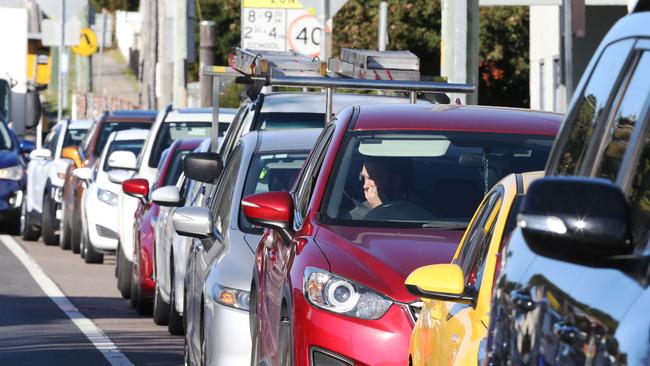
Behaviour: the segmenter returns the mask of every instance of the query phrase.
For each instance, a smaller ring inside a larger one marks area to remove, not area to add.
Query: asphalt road
[[[122,299],[117,289],[114,274],[114,256],[106,256],[105,264],[85,264],[79,256],[62,250],[57,246],[49,247],[40,242],[22,242],[20,238],[2,235],[0,239],[0,365],[181,365],[183,361],[183,337],[169,335],[165,327],[156,326],[150,317],[138,316],[131,307],[128,300]],[[24,250],[25,255],[15,254],[16,248]],[[22,264],[33,260],[33,264]]]

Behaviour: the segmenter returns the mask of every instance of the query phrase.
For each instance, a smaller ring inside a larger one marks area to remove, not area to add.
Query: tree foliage
[[[483,104],[518,106],[529,107],[528,24],[528,7],[481,7],[480,15],[479,102]],[[441,8],[439,0],[388,0],[389,43],[387,48],[394,50],[411,50],[420,58],[422,75],[440,75],[440,44]],[[368,49],[377,49],[379,8],[380,0],[349,0],[343,8],[338,12],[333,21],[334,31],[332,39],[334,55],[341,47]],[[240,0],[199,0],[199,6],[203,19],[216,21],[219,43],[216,48],[216,61],[220,64],[227,63],[227,56],[231,49],[240,44]],[[190,79],[197,79],[198,66],[192,66]],[[199,38],[197,24],[196,37],[197,56]]]

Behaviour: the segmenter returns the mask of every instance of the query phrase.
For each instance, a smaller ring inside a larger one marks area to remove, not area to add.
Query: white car
[[[186,138],[211,138],[212,109],[204,108],[172,109],[170,106],[160,111],[153,125],[150,130],[138,160],[138,165],[134,178],[146,179],[151,187],[157,175],[157,167],[163,151],[169,147],[174,140]],[[131,294],[132,267],[134,255],[133,217],[138,205],[138,198],[132,197],[120,191],[118,202],[118,244],[116,264],[116,271],[118,279],[117,286],[123,298],[129,298]],[[226,122],[232,118],[233,112],[221,109],[220,120]],[[220,125],[228,126],[224,122]]]
[[[152,192],[152,200],[158,204],[156,200],[159,196],[163,200],[159,210],[155,242],[156,247],[155,254],[156,269],[155,274],[155,290],[153,320],[159,325],[167,325],[170,334],[181,334],[183,330],[182,322],[185,269],[186,260],[192,238],[179,235],[175,232],[171,218],[173,214],[179,206],[199,206],[203,201],[207,188],[207,184],[188,179],[187,180],[182,173],[175,186],[162,187]],[[206,139],[194,152],[206,152],[210,150],[211,139]],[[171,202],[172,206],[168,206]]]
[[[59,237],[58,232],[59,228],[60,210],[65,171],[71,161],[61,157],[61,150],[66,147],[77,145],[83,140],[87,131],[92,124],[92,120],[62,120],[51,128],[45,139],[41,148],[33,150],[30,154],[30,161],[27,167],[26,199],[24,201],[26,217],[33,229],[39,228],[45,245],[59,245]]]
[[[82,233],[80,254],[86,263],[102,263],[104,254],[115,252],[118,243],[117,230],[117,207],[118,195],[122,188],[120,184],[114,182],[115,178],[110,176],[115,173],[116,169],[125,170],[136,167],[136,158],[143,146],[149,131],[142,129],[130,129],[111,133],[100,157],[92,168],[84,168],[76,169],[73,174],[89,182],[88,188],[84,190],[81,202]],[[134,173],[124,172],[128,176]]]

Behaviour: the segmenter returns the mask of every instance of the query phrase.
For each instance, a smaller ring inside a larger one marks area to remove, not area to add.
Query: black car
[[[545,177],[531,184],[518,218],[518,225],[502,254],[502,267],[495,286],[488,343],[489,364],[497,365],[650,365],[650,247],[648,243],[650,231],[650,13],[648,3],[639,1],[636,11],[620,20],[610,31],[597,50],[579,85],[550,156]]]

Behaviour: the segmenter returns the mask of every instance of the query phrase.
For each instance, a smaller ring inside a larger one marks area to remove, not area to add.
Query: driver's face
[[[375,181],[369,177],[369,175],[364,165],[362,168],[361,175],[362,180],[363,178],[363,186],[364,192],[367,192],[369,188],[374,187],[376,187]]]
[[[369,204],[374,208],[383,203],[382,202],[379,197],[377,187],[375,181],[371,179],[364,165],[361,172],[361,177],[364,183],[363,186],[364,191],[364,195]]]

